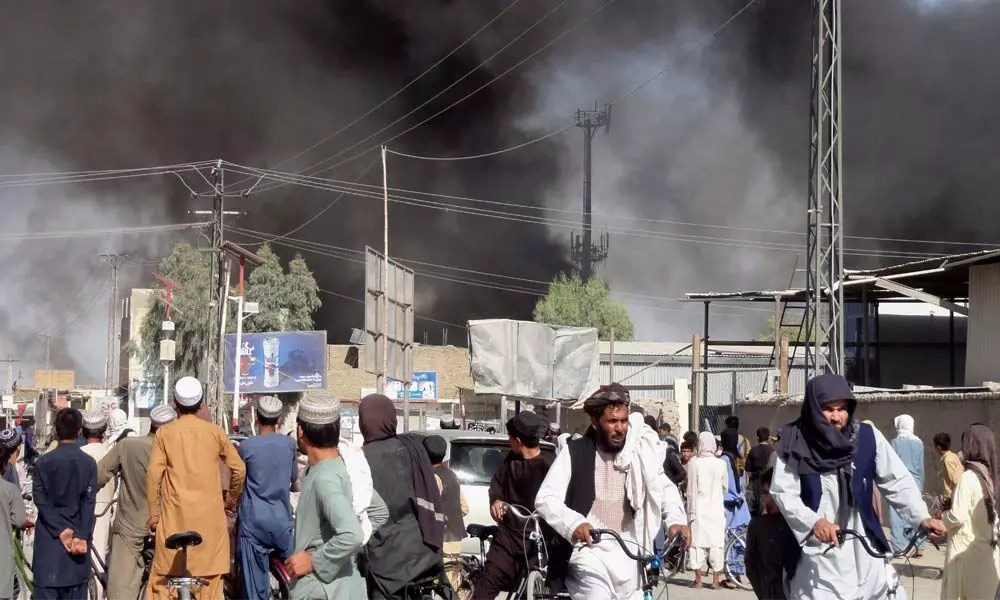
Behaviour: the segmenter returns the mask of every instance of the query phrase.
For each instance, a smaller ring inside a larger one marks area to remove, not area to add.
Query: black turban
[[[618,383],[611,384],[602,386],[584,402],[583,407],[585,412],[592,417],[596,417],[602,414],[607,405],[618,404],[628,405],[630,403],[629,392],[626,387]]]
[[[519,413],[508,421],[506,427],[509,436],[525,441],[538,440],[542,432],[544,425],[542,418],[533,412],[524,411]]]

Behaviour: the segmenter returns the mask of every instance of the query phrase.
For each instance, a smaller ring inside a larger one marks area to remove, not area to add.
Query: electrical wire
[[[15,241],[87,237],[124,235],[142,233],[157,233],[204,227],[212,223],[202,222],[204,223],[191,223],[167,225],[124,227],[103,229],[76,230],[47,232],[0,233],[0,241]]]
[[[119,173],[126,173],[153,170],[175,169],[189,167],[199,165],[209,165],[214,161],[196,161],[198,162],[183,163],[146,167],[119,169],[112,169],[81,171],[48,172],[32,173],[8,173],[0,174],[0,179],[12,177],[25,178],[43,178],[92,175],[101,175]]]
[[[329,171],[358,158],[379,147],[387,144],[423,125],[458,105],[512,72],[544,51],[611,5],[616,0],[605,0],[600,6],[577,21],[548,42],[485,83],[449,105],[401,132],[360,153],[332,165],[313,171],[312,175]],[[351,151],[392,127],[444,93],[480,67],[478,66],[461,78],[399,119],[337,153],[301,170],[301,174],[314,169]],[[482,62],[480,66],[491,60],[511,44],[525,35],[565,4],[569,0],[563,0],[501,49]],[[275,185],[265,189],[275,189],[281,185]]]
[[[454,271],[465,274],[489,277],[527,283],[542,287],[541,290],[518,286],[523,290],[527,290],[533,293],[546,293],[551,284],[549,282],[516,276],[495,273],[402,258],[393,256],[393,260],[410,265],[416,265],[436,269]],[[290,238],[291,242],[305,246],[314,247],[324,251],[339,252],[348,260],[355,262],[363,263],[365,251],[352,249],[295,238]],[[634,297],[662,302],[684,303],[677,299],[632,292],[615,290],[617,295]],[[262,238],[268,235],[262,232],[241,228],[230,228],[240,233],[251,237]],[[743,310],[761,312],[773,314],[772,310],[752,307],[730,307],[734,310]]]
[[[482,154],[453,157],[434,157],[414,155],[400,152],[387,148],[387,151],[392,154],[407,158],[430,161],[460,161],[471,160],[495,156],[520,149],[529,146],[563,132],[574,127],[574,123],[565,126],[524,142],[502,149]]]
[[[539,290],[515,285],[494,283],[438,274],[414,269],[415,274],[422,277],[471,286],[539,297],[547,295],[547,290]],[[366,260],[341,252],[321,249],[294,241],[286,239],[274,243],[293,249],[364,265]],[[688,314],[694,314],[692,310],[660,307],[625,299],[621,301],[628,305],[661,312],[676,312]],[[719,317],[751,318],[760,318],[754,315],[716,312]],[[235,228],[229,228],[231,232],[258,239],[262,236],[249,233],[243,230]],[[670,301],[677,301],[672,299],[666,299]]]
[[[592,216],[610,220],[663,224],[684,227],[703,228],[789,236],[806,237],[806,232],[703,223],[647,218],[608,213],[592,212]],[[584,211],[577,209],[565,209],[498,201],[390,187],[389,191],[451,200],[455,200],[536,211],[562,213],[582,216]],[[250,170],[263,176],[270,175],[318,183],[370,189],[372,194],[377,191],[380,199],[384,188],[380,185],[369,184],[276,171],[227,162],[226,164],[236,169]],[[974,242],[939,240],[921,240],[909,238],[845,235],[844,239],[915,244],[942,245],[952,245],[983,248],[1000,247],[1000,244]]]
[[[177,174],[182,172],[197,171],[194,167],[178,169],[171,169],[133,173],[112,174],[99,176],[83,176],[61,177],[38,179],[27,179],[11,181],[0,181],[0,188],[34,187],[44,185],[74,184],[129,179],[170,174]]]
[[[364,304],[366,302],[363,299],[357,298],[344,294],[328,290],[322,288],[318,288],[318,291],[329,295],[356,303]],[[467,329],[466,326],[440,320],[414,313],[414,317],[417,319],[462,329]]]
[[[352,127],[397,97],[454,55],[516,6],[522,0],[514,0],[458,45],[400,88],[371,108],[342,127],[305,149],[289,157],[274,165],[275,168],[292,161],[325,144]],[[245,180],[233,184],[238,186]]]
[[[722,246],[748,248],[777,251],[801,251],[801,245],[736,238],[729,238],[673,233],[655,230],[628,228],[606,228],[605,231],[634,237]],[[494,210],[460,206],[394,194],[389,194],[390,201],[402,204],[435,209],[461,214],[489,217],[498,219],[574,230],[580,227],[580,222],[554,219]],[[353,189],[341,186],[302,181],[293,176],[289,177],[268,175],[276,180],[321,190],[342,192],[360,197],[383,200],[383,194],[379,192]],[[896,258],[937,257],[941,254],[903,251],[886,251],[875,249],[846,249],[844,255]]]
[[[743,7],[736,12],[720,25],[710,34],[697,43],[694,47],[687,51],[683,52],[681,59],[685,58],[699,51],[713,41],[732,23],[751,7],[759,1],[757,0],[749,0]],[[675,68],[681,60],[675,60],[653,75],[632,88],[628,91],[609,103],[614,106],[638,92],[651,82]]]

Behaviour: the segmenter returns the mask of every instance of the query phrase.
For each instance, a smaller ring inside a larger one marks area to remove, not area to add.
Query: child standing
[[[769,468],[760,475],[760,502],[763,512],[752,517],[747,532],[747,546],[745,557],[746,574],[759,600],[786,600],[784,585],[785,575],[789,553],[788,549],[797,547],[797,541],[770,495],[770,489],[774,468]]]

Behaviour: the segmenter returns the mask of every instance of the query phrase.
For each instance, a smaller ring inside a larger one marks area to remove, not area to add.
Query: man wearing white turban
[[[725,541],[726,522],[724,498],[728,488],[728,467],[722,459],[716,456],[717,448],[715,436],[709,432],[701,432],[699,436],[697,457],[691,459],[687,468],[687,499],[692,539],[690,555],[690,567],[696,570],[695,587],[702,587],[702,573],[707,564],[713,571],[713,588],[718,588],[723,564],[723,549]]]
[[[109,482],[98,489],[96,500],[96,519],[93,532],[92,547],[106,566],[107,563],[110,528],[113,517],[111,505],[115,492],[115,485]],[[108,421],[107,414],[99,410],[83,412],[83,436],[86,442],[82,448],[83,452],[94,459],[96,465],[108,454],[109,447],[104,442]],[[104,590],[98,585],[96,600],[104,600]],[[101,570],[100,565],[96,565],[95,569]]]

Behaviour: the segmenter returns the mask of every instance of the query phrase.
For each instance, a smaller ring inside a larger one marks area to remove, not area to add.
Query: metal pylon
[[[843,277],[842,158],[841,120],[843,104],[841,90],[841,0],[814,0],[811,108],[810,113],[810,146],[806,282],[807,300],[805,319],[806,365],[812,375],[827,372],[844,374],[844,333],[843,292],[840,283]]]

